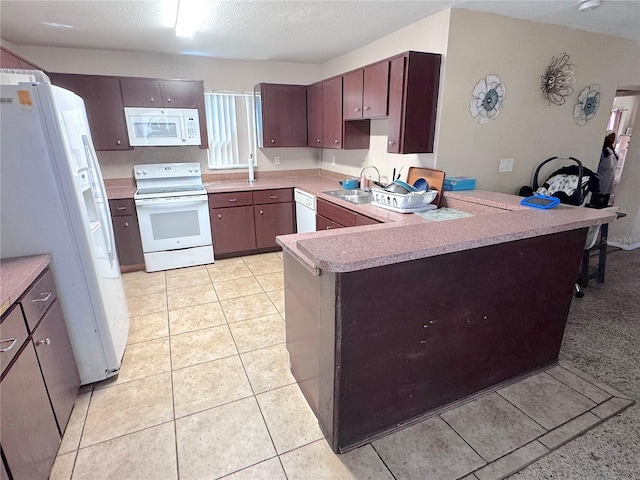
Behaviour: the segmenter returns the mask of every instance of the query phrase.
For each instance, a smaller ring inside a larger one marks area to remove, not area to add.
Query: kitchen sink
[[[361,190],[357,189],[347,190],[349,189],[342,189],[338,190],[328,191],[321,192],[355,204],[365,204],[371,202],[371,196],[369,192],[365,192]]]

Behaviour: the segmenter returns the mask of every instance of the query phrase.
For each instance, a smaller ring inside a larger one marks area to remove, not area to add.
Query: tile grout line
[[[482,459],[486,464],[481,467],[479,467],[466,474],[467,475],[476,471],[483,467],[492,463],[486,459],[471,445],[466,440],[462,435],[439,414],[436,416],[445,423],[458,437]]]
[[[167,327],[169,334],[169,351],[170,373],[172,403],[172,407],[173,421],[172,419],[174,434],[175,461],[176,471],[176,478],[179,480],[180,478],[179,456],[177,426],[175,404],[175,391],[173,373],[174,371],[173,366],[171,334],[171,325],[168,304],[168,289],[165,292],[167,303],[167,318],[166,316]],[[166,280],[166,273],[165,275],[165,282]]]
[[[396,476],[377,450],[373,444],[373,442],[368,443],[368,445],[370,445],[378,457],[390,474],[394,480],[398,480]],[[365,446],[367,445],[366,443]]]

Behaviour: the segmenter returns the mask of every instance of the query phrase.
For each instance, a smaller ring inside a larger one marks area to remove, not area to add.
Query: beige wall
[[[255,84],[262,82],[279,83],[310,84],[320,79],[321,69],[320,65],[277,62],[227,60],[190,56],[182,56],[142,53],[87,50],[45,47],[19,47],[3,40],[3,45],[48,71],[56,72],[126,76],[197,79],[204,80],[205,90],[252,91]],[[139,163],[185,162],[189,161],[200,162],[204,172],[208,172],[207,161],[207,151],[194,147],[139,147],[128,151],[98,152],[99,160],[105,178],[132,178],[132,166]],[[319,168],[320,152],[314,149],[300,148],[260,149],[257,156],[258,170],[281,170]],[[280,156],[280,166],[275,166],[274,156]]]
[[[536,166],[545,159],[555,156],[570,155],[582,161],[587,167],[595,169],[598,163],[606,126],[617,87],[622,84],[640,84],[638,64],[639,45],[629,40],[567,28],[458,9],[451,12],[445,86],[441,103],[442,111],[436,164],[450,176],[465,175],[476,177],[479,188],[515,194],[521,185],[529,185]],[[552,57],[566,51],[575,67],[575,92],[562,106],[548,105],[541,96],[540,78]],[[501,114],[486,125],[477,124],[469,112],[469,104],[475,84],[489,74],[499,75],[506,87],[506,97]],[[573,118],[573,110],[580,90],[593,83],[601,86],[601,102],[596,116],[584,126],[577,125]],[[513,172],[498,174],[500,158],[515,158]]]

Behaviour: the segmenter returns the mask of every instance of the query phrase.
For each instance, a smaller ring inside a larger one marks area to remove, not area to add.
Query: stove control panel
[[[141,179],[171,179],[189,177],[200,177],[200,164],[196,162],[192,162],[190,163],[177,163],[155,164],[138,165],[134,166],[134,175],[136,180]]]

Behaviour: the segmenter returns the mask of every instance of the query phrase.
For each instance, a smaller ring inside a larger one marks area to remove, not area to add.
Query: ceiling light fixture
[[[595,9],[601,6],[602,4],[601,0],[580,0],[579,5],[578,7],[579,11],[587,11]]]
[[[179,0],[176,18],[175,29],[175,33],[177,37],[184,37],[188,38],[192,37],[198,25],[199,17],[201,13],[200,8],[200,2],[196,0]]]

